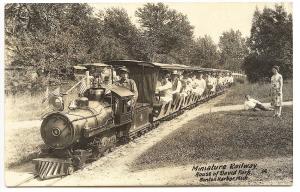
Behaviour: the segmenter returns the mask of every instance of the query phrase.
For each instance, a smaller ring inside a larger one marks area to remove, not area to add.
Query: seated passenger
[[[115,84],[128,89],[134,94],[132,101],[134,103],[130,103],[134,105],[135,105],[138,98],[138,92],[136,84],[134,80],[128,78],[129,71],[126,67],[122,67],[118,70],[120,70],[120,75],[121,79]]]
[[[114,68],[113,71],[113,81],[114,83],[119,81],[120,79],[120,78],[117,74]]]
[[[181,86],[182,84],[180,92],[182,96],[184,90],[186,89],[186,80],[188,79],[181,74],[179,77],[180,82],[181,80]]]
[[[199,81],[196,77],[196,76],[194,73],[192,76],[192,80],[191,78],[192,82],[191,80],[192,93],[197,94],[198,94],[199,90],[198,92]]]
[[[225,73],[223,73],[222,76],[223,82],[223,86],[226,86],[227,82],[227,77]]]
[[[217,82],[216,73],[213,73],[211,78],[212,82],[212,87],[211,91],[214,92],[216,91]]]
[[[199,75],[198,84],[199,86],[198,87],[199,95],[202,95],[204,92],[206,88],[206,82],[203,78],[203,74],[200,73]]]
[[[169,74],[166,74],[163,78],[161,82],[161,86],[160,86],[156,88],[156,92],[159,93],[160,97],[160,101],[164,103],[170,102],[172,99],[172,84],[169,80],[170,76]]]
[[[224,80],[223,75],[221,72],[218,76],[217,80],[217,84],[220,86],[223,86],[224,84]]]
[[[229,85],[233,84],[234,83],[234,79],[232,75],[232,73],[230,73],[229,80]]]
[[[187,96],[191,94],[192,94],[193,89],[191,85],[192,79],[191,78],[187,78],[186,81],[186,85],[183,91],[182,92],[183,96]]]
[[[216,89],[218,90],[222,90],[223,86],[223,78],[221,73],[217,74],[217,78],[216,76],[217,82]]]
[[[207,76],[206,81],[207,81],[206,85],[207,83],[207,90],[210,91],[211,91],[211,90],[213,87],[213,80],[211,76],[211,73],[208,73]]]
[[[182,84],[179,78],[179,74],[175,69],[172,74],[172,90],[173,98],[174,100],[179,97],[180,97],[181,87],[182,89]]]
[[[223,76],[223,86],[226,86],[228,83],[228,77],[227,73],[224,73]]]

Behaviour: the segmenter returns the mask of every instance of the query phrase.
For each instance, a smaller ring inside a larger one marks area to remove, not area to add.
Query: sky
[[[212,38],[215,43],[218,43],[220,37],[224,31],[228,31],[231,29],[236,30],[240,30],[244,37],[249,37],[250,33],[252,19],[256,6],[260,11],[265,7],[273,8],[275,4],[274,2],[260,3],[249,3],[243,2],[245,3],[164,3],[170,7],[168,8],[174,9],[186,15],[191,23],[194,27],[194,37],[196,38],[200,36],[208,35]],[[143,3],[100,3],[98,4],[91,4],[94,8],[95,11],[102,10],[112,7],[124,8],[127,12],[132,21],[136,24],[138,24],[138,20],[135,16],[135,12],[138,8],[143,6]],[[292,13],[292,3],[283,3],[286,10],[290,13]]]

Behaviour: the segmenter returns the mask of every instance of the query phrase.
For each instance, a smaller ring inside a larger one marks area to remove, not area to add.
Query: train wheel
[[[71,164],[67,169],[67,174],[70,175],[74,173],[74,168]]]
[[[126,137],[128,136],[124,136],[119,139],[121,144],[126,144],[130,142],[130,138]]]

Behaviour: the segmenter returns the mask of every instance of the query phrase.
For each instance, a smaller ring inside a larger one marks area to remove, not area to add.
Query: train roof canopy
[[[159,68],[169,70],[167,69],[174,70],[178,70],[183,69],[181,70],[187,69],[191,68],[190,67],[186,65],[178,64],[172,64],[156,63],[152,63],[153,65],[159,67]]]
[[[209,68],[205,68],[194,66],[189,66],[181,64],[169,64],[153,62],[142,61],[134,60],[112,60],[110,61],[106,61],[105,63],[109,64],[107,65],[112,65],[118,67],[125,66],[130,68],[135,66],[140,67],[152,67],[157,68],[163,70],[185,70],[194,71],[213,72],[230,72],[229,70],[217,69]]]
[[[85,64],[81,64],[78,66],[91,67],[109,67],[109,65],[102,63],[87,63]]]
[[[77,65],[72,67],[75,69],[80,70],[86,70],[87,68],[83,66]]]
[[[130,67],[139,66],[154,67],[152,63],[144,61],[132,60],[112,60],[108,61],[105,61],[105,63],[107,63],[109,65],[118,66],[116,67],[125,66]]]
[[[211,72],[231,72],[229,70],[219,69],[208,68],[196,67],[192,67],[192,70],[196,71]]]
[[[124,97],[133,96],[134,94],[134,93],[127,89],[123,87],[118,86],[113,84],[110,89],[111,91],[122,97]]]
[[[116,66],[120,66],[124,65],[129,67],[133,67],[135,66],[140,67],[138,66],[147,67],[155,67],[160,69],[171,70],[189,69],[189,66],[180,64],[168,64],[152,62],[141,61],[133,60],[114,60],[110,61],[106,61],[105,63]]]

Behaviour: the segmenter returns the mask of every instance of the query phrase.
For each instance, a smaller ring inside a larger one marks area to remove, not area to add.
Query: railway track
[[[68,176],[63,176],[49,179],[43,180],[42,180],[36,175],[32,174],[32,175],[26,178],[19,182],[14,186],[18,187],[33,186],[39,185],[44,186],[51,186],[57,182],[61,180],[65,177],[67,177]],[[129,138],[131,139],[127,142],[129,142],[141,137],[145,134],[153,129],[157,128],[159,126],[155,126],[148,129],[146,129],[143,133],[143,134],[136,136],[136,135]],[[103,156],[106,156],[112,152],[117,150],[123,146],[125,146],[124,143],[120,142],[113,150],[108,151],[103,154]],[[82,169],[87,167],[91,164],[89,163],[90,164],[86,164]],[[80,169],[78,170],[74,171],[76,172],[82,170]],[[99,160],[102,158],[100,157],[98,160]]]
[[[57,182],[63,179],[66,176],[45,180],[40,180],[37,175],[32,175],[25,179],[20,182],[19,182],[14,186],[18,187],[35,186],[51,186]]]
[[[16,184],[17,187],[22,186],[22,185],[27,183],[37,178],[37,176],[33,175],[31,176],[30,176],[27,178]]]
[[[24,179],[16,184],[15,186],[19,187],[32,186],[51,186],[66,177],[68,176],[63,176],[55,178],[53,178],[45,180],[41,180],[38,176],[34,175],[32,175]],[[143,130],[142,134],[137,134],[133,136],[131,136],[129,141],[127,142],[135,140],[141,137],[152,130],[157,128],[158,126],[159,128],[159,124],[155,125],[157,126],[152,126],[147,129]],[[114,148],[114,150],[107,151],[103,156],[107,156],[109,154],[113,151],[115,151],[122,147],[126,146],[126,144],[121,142]],[[88,163],[82,169],[87,167],[92,164],[90,163]],[[175,118],[175,116],[170,119],[169,118],[165,119],[165,121],[167,120],[168,121],[174,118]],[[191,108],[197,107],[199,105],[196,105]],[[178,117],[179,115],[180,117],[181,113],[177,115]],[[102,159],[101,158],[101,156],[100,158],[95,161]],[[75,172],[82,170],[80,169],[76,171]]]

